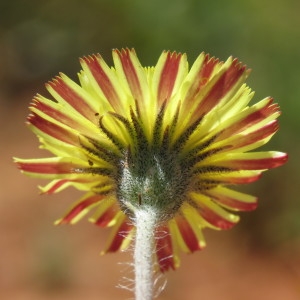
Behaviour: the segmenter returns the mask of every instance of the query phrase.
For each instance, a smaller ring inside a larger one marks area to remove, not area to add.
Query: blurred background
[[[187,53],[190,64],[202,50],[224,60],[230,55],[237,57],[251,68],[252,72],[247,82],[256,93],[254,102],[270,95],[280,104],[283,112],[280,118],[281,130],[265,148],[289,153],[289,162],[284,166],[266,173],[262,180],[242,189],[260,197],[259,207],[255,212],[243,213],[240,224],[230,231],[219,232],[205,231],[208,246],[203,252],[190,255],[183,255],[181,268],[175,272],[170,272],[160,279],[169,281],[159,300],[199,299],[246,300],[254,299],[293,300],[300,299],[300,202],[299,198],[300,138],[299,132],[300,92],[300,2],[296,0],[203,1],[197,0],[154,0],[150,1],[134,0],[49,0],[45,1],[29,0],[0,1],[0,135],[1,139],[0,208],[0,299],[130,299],[132,293],[114,286],[121,285],[129,286],[130,282],[121,278],[131,274],[131,253],[125,253],[103,256],[98,255],[104,245],[109,231],[99,229],[85,221],[75,226],[53,226],[53,221],[61,216],[70,203],[81,195],[79,191],[69,190],[51,197],[38,195],[37,185],[45,182],[30,179],[20,174],[12,162],[11,156],[27,158],[47,155],[38,149],[37,139],[24,125],[28,110],[28,104],[37,92],[47,95],[43,84],[61,71],[76,79],[79,68],[78,57],[99,52],[111,64],[111,48],[134,47],[143,65],[154,65],[162,50],[169,49]]]

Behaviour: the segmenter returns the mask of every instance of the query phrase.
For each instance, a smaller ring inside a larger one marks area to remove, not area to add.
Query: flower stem
[[[147,208],[148,209],[137,210],[135,214],[136,235],[135,240],[134,258],[135,278],[135,300],[152,300],[153,298],[154,281],[153,278],[153,264],[154,242],[154,231],[158,221],[157,214],[153,209]]]

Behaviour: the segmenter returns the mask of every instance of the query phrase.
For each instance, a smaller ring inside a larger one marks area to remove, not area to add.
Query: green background
[[[44,83],[62,71],[75,79],[79,68],[78,57],[99,52],[110,65],[111,61],[111,48],[134,47],[143,65],[154,65],[162,50],[173,50],[187,53],[190,66],[199,53],[204,51],[223,60],[232,54],[253,70],[246,83],[256,92],[253,103],[267,96],[272,96],[281,107],[280,130],[264,149],[288,152],[290,161],[283,167],[267,172],[260,181],[242,189],[259,197],[259,207],[255,212],[243,213],[241,223],[230,233],[210,233],[208,229],[204,234],[213,240],[214,247],[218,247],[219,237],[224,243],[224,236],[234,240],[233,245],[238,245],[249,252],[275,257],[275,261],[284,264],[295,263],[299,247],[300,221],[299,181],[300,113],[300,2],[296,0],[205,1],[189,0],[156,0],[150,1],[126,0],[90,0],[82,1],[76,0],[18,1],[0,1],[0,124],[2,160],[1,208],[5,217],[2,221],[2,230],[7,239],[3,238],[0,245],[8,253],[20,244],[9,236],[15,234],[38,256],[38,263],[33,259],[29,269],[15,270],[18,274],[22,272],[31,278],[28,282],[12,275],[10,281],[1,281],[5,290],[10,291],[13,285],[23,284],[29,290],[35,290],[37,285],[43,285],[41,289],[46,296],[45,286],[57,287],[74,286],[68,270],[76,258],[69,258],[69,245],[65,244],[53,246],[57,239],[76,238],[76,229],[60,228],[51,229],[46,226],[69,204],[64,202],[59,208],[47,196],[42,201],[36,196],[35,181],[22,178],[11,162],[11,156],[39,157],[35,136],[29,133],[23,124],[28,112],[27,107],[36,91],[46,95]],[[54,241],[48,248],[48,238],[41,238],[43,225]],[[24,240],[24,226],[29,226],[29,246]],[[169,291],[160,299],[178,299]],[[100,251],[104,243],[101,236],[96,244]],[[196,265],[202,254],[197,254],[195,260],[191,257],[191,263]],[[67,198],[79,197],[79,193],[63,194]],[[52,213],[45,209],[45,205],[57,207]],[[78,232],[86,232],[92,228],[83,226]],[[100,234],[92,229],[93,240]],[[95,255],[90,260],[106,260]],[[17,211],[18,223],[12,222]],[[62,229],[63,237],[55,235]],[[27,193],[20,192],[21,188],[28,189]],[[171,275],[171,282],[176,279],[176,275]],[[120,299],[125,296],[119,290]],[[25,255],[19,260],[28,260]],[[63,196],[52,196],[59,200]],[[292,280],[299,281],[298,275]],[[111,256],[112,264],[116,263]],[[201,260],[198,265],[201,271]],[[15,259],[11,253],[10,259]],[[122,255],[116,259],[122,260]],[[293,269],[293,274],[299,273]],[[224,293],[222,299],[227,299]],[[27,212],[28,205],[31,209]]]

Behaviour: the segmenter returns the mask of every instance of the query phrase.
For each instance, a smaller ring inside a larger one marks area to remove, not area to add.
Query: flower
[[[48,195],[72,186],[87,193],[55,224],[76,223],[88,214],[92,222],[101,227],[113,227],[111,238],[104,252],[113,252],[127,247],[135,232],[134,216],[137,209],[151,207],[157,209],[160,221],[155,228],[156,253],[160,271],[179,266],[179,251],[192,252],[206,247],[202,229],[206,227],[214,229],[228,229],[234,226],[240,218],[231,211],[249,211],[257,208],[257,198],[231,189],[230,185],[250,183],[259,179],[263,171],[286,163],[287,154],[279,152],[249,152],[268,142],[278,128],[277,118],[280,114],[279,106],[268,97],[253,105],[248,105],[253,96],[251,89],[244,83],[250,71],[237,60],[230,57],[225,63],[202,52],[189,70],[186,54],[163,52],[155,67],[143,68],[133,49],[113,50],[114,67],[109,68],[99,54],[80,59],[82,69],[79,74],[80,86],[62,73],[46,85],[54,101],[37,94],[30,107],[31,113],[28,118],[28,126],[39,138],[42,147],[53,153],[55,157],[35,159],[15,159],[19,167],[25,174],[52,180],[40,190]]]

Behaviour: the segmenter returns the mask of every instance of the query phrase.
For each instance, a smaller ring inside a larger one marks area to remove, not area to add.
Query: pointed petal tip
[[[63,219],[65,218],[61,218],[53,222],[54,227],[55,226],[64,225],[74,225],[78,222],[76,221],[70,221]]]
[[[12,157],[12,159],[14,163],[18,163],[20,159],[16,157]]]
[[[200,241],[199,242],[199,250],[203,250],[207,245],[208,244],[204,241],[202,240]]]
[[[51,193],[45,190],[45,188],[39,185],[37,187],[39,191],[39,195],[44,195],[51,194]]]
[[[56,226],[63,224],[63,219],[61,218],[57,220],[56,219],[53,223],[55,227]]]

